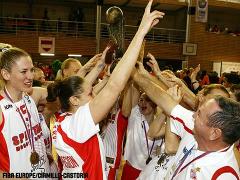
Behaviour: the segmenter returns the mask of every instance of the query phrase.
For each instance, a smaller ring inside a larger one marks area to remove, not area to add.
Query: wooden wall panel
[[[224,1],[214,0],[208,0],[209,6],[221,7],[230,8],[236,9],[240,9],[240,3],[236,3]],[[196,5],[196,1],[195,0],[191,2],[193,2],[193,5]]]
[[[79,37],[77,38],[65,36],[59,36],[55,38],[55,51],[56,57],[63,57],[64,60],[67,56],[67,54],[81,54],[84,56],[93,56],[96,52],[96,42],[95,38],[85,37]],[[182,54],[182,44],[169,44],[165,43],[159,44],[161,43],[147,42],[146,43],[145,52],[151,52],[156,58],[167,59],[183,59]],[[13,34],[8,34],[6,35],[0,35],[0,42],[12,44],[12,45],[20,48],[25,50],[31,54],[38,54],[38,36],[29,34],[31,35],[24,34],[16,36]],[[103,51],[106,46],[108,42],[108,39],[101,39],[101,44],[100,51]],[[130,42],[126,40],[125,45],[127,49]],[[42,58],[42,61],[47,61],[49,64],[49,58]],[[52,57],[51,59],[57,59]]]
[[[191,20],[191,25],[190,42],[195,43],[198,45],[197,50],[197,56],[190,56],[189,61],[189,66],[194,66],[194,68],[197,64],[201,64],[201,69],[205,69],[211,72],[212,68],[212,61],[217,61],[240,62],[240,37],[238,36],[232,36],[229,34],[218,34],[207,32],[205,29],[205,25],[206,24],[202,23],[195,22],[195,16],[193,16]]]

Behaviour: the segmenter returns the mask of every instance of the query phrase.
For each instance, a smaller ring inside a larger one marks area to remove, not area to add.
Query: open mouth
[[[24,85],[30,87],[32,86],[32,81],[30,82],[25,82]]]

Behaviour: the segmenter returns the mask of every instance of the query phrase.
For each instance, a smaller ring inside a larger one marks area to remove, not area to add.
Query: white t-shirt
[[[53,134],[52,139],[54,145],[63,165],[63,173],[83,173],[87,174],[87,177],[91,179],[106,179],[106,175],[105,171],[107,171],[106,166],[103,146],[102,141],[98,133],[99,131],[99,126],[95,124],[91,115],[89,107],[89,103],[79,107],[75,114],[65,113],[61,114],[54,126]]]
[[[30,96],[25,96],[18,102],[14,103],[14,104],[4,97],[0,96],[0,106],[2,110],[2,117],[3,121],[0,127],[0,168],[3,172],[20,173],[41,173],[39,172],[49,173],[49,164],[48,159],[46,153],[46,148],[44,142],[43,132],[41,126],[36,106],[33,100]],[[30,145],[29,136],[30,136],[31,141],[34,140],[34,147],[35,151],[39,154],[40,160],[37,164],[33,165],[30,162],[30,157],[32,150],[32,146]],[[24,120],[23,121],[18,111],[17,113],[16,107],[20,108],[20,112]],[[29,112],[31,121],[29,121],[29,116],[27,112]],[[27,128],[29,133],[28,134],[26,128]]]
[[[128,161],[133,167],[139,170],[143,170],[146,165],[146,161],[148,157],[148,151],[145,133],[144,128],[144,123],[146,128],[146,132],[148,131],[149,127],[149,126],[144,116],[140,112],[139,107],[137,104],[132,110],[129,118],[127,132],[127,138],[125,148],[124,159]],[[162,140],[156,140],[154,144],[153,149],[151,155],[152,159],[156,154],[156,148],[161,144]],[[153,144],[153,141],[152,141],[148,139],[149,148],[149,152]]]
[[[192,130],[194,126],[193,116],[192,118],[193,113],[179,105],[177,105],[173,110],[171,114],[171,130],[176,134],[182,138],[177,152],[175,157],[175,161],[172,166],[168,168],[166,178],[167,180],[172,179],[174,173],[177,175],[173,178],[178,180],[189,179],[202,179],[200,180],[210,179],[227,180],[238,179],[239,175],[238,166],[234,154],[233,150],[233,146],[224,149],[216,152],[211,152],[187,165],[189,162],[206,152],[204,152],[197,150],[198,145],[193,135]],[[180,166],[179,170],[176,173],[176,169]],[[182,160],[185,154],[186,160]],[[182,161],[183,163],[179,162]]]

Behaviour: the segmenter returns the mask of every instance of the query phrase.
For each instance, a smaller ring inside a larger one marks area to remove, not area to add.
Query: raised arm
[[[143,62],[144,54],[145,51],[144,50],[146,41],[144,40],[141,47],[137,61],[142,62]]]
[[[128,82],[124,89],[122,93],[123,97],[121,111],[122,109],[122,115],[125,117],[129,117],[129,116],[131,112],[132,105],[131,101],[132,95],[131,89],[132,91],[132,86],[131,82]]]
[[[152,101],[156,104],[169,116],[172,110],[178,103],[164,90],[159,86],[153,82],[151,81],[143,75],[136,72],[133,76],[134,81],[141,87]]]
[[[148,52],[147,57],[151,59],[147,62],[148,67],[149,66],[150,66],[154,74],[157,75],[159,73],[161,73],[160,69],[157,62],[155,58],[152,54]]]
[[[199,73],[200,69],[200,63],[193,71],[190,77],[191,79],[191,81],[194,91],[200,90],[201,88],[199,82],[197,80],[197,74]]]
[[[109,79],[109,77],[107,77],[105,78],[93,87],[93,92],[92,92],[94,97],[102,90],[107,83]]]
[[[166,116],[162,111],[160,112],[159,112],[150,125],[149,129],[147,133],[147,135],[152,141],[155,138],[163,137],[165,134],[165,122]]]
[[[110,109],[116,100],[120,93],[124,88],[130,76],[131,72],[133,68],[136,63],[141,47],[143,40],[145,36],[151,28],[159,22],[159,18],[163,17],[164,13],[157,11],[150,12],[152,3],[153,0],[150,0],[146,8],[140,25],[137,32],[134,37],[129,46],[123,57],[114,70],[107,84],[104,88],[90,103],[90,110],[92,115],[95,122],[96,123],[100,122],[104,117],[105,115]]]
[[[175,83],[173,84],[178,84],[181,88],[183,95],[183,101],[193,109],[196,109],[197,105],[197,98],[195,94],[187,87],[185,83],[174,75],[167,72],[163,72],[162,74],[166,77],[167,81],[170,81]]]
[[[133,82],[132,80],[131,82],[129,82],[125,88],[124,87],[123,94],[122,109],[122,113],[124,117],[129,117],[131,113],[132,108],[136,106],[138,103],[140,95],[140,92],[138,88]]]
[[[165,153],[170,154],[175,154],[177,152],[179,145],[180,140],[178,136],[175,134],[171,132],[170,121],[169,117],[167,117],[165,132]],[[182,99],[181,87],[180,89],[177,84],[173,87],[168,89],[167,92],[175,101],[179,103]]]
[[[171,132],[170,124],[170,120],[168,116],[166,123],[165,134],[165,153],[170,154],[176,154],[177,151],[179,146],[180,140],[180,138],[175,134]]]
[[[90,72],[95,66],[98,60],[101,58],[102,54],[100,53],[101,54],[97,54],[88,61],[85,65],[81,67],[79,71],[78,71],[76,75],[81,77],[84,78],[88,72]]]
[[[142,63],[138,62],[137,63],[138,71],[151,81],[153,82],[165,90],[169,89],[168,88],[168,87],[165,83],[165,82],[160,79],[155,77],[156,76],[151,75],[147,70],[146,71]],[[156,73],[155,69],[154,71],[155,67],[155,66],[159,66],[155,64],[157,64],[157,62],[152,63],[148,62],[147,64],[151,67],[154,73]],[[159,71],[160,73],[160,68]]]
[[[92,70],[86,75],[84,79],[90,83],[92,85],[94,83],[98,76],[105,66],[105,60],[106,54],[109,49],[109,47],[106,47],[101,56],[100,60],[98,60],[96,64]]]

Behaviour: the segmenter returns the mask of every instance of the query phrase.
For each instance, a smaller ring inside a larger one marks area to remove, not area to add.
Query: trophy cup
[[[124,53],[124,22],[123,13],[121,9],[119,7],[113,6],[114,7],[110,7],[106,12],[106,20],[109,25],[108,24],[109,41],[108,46],[110,46],[110,48],[106,56],[106,64],[111,64],[111,63],[114,59],[118,59],[122,57]]]

